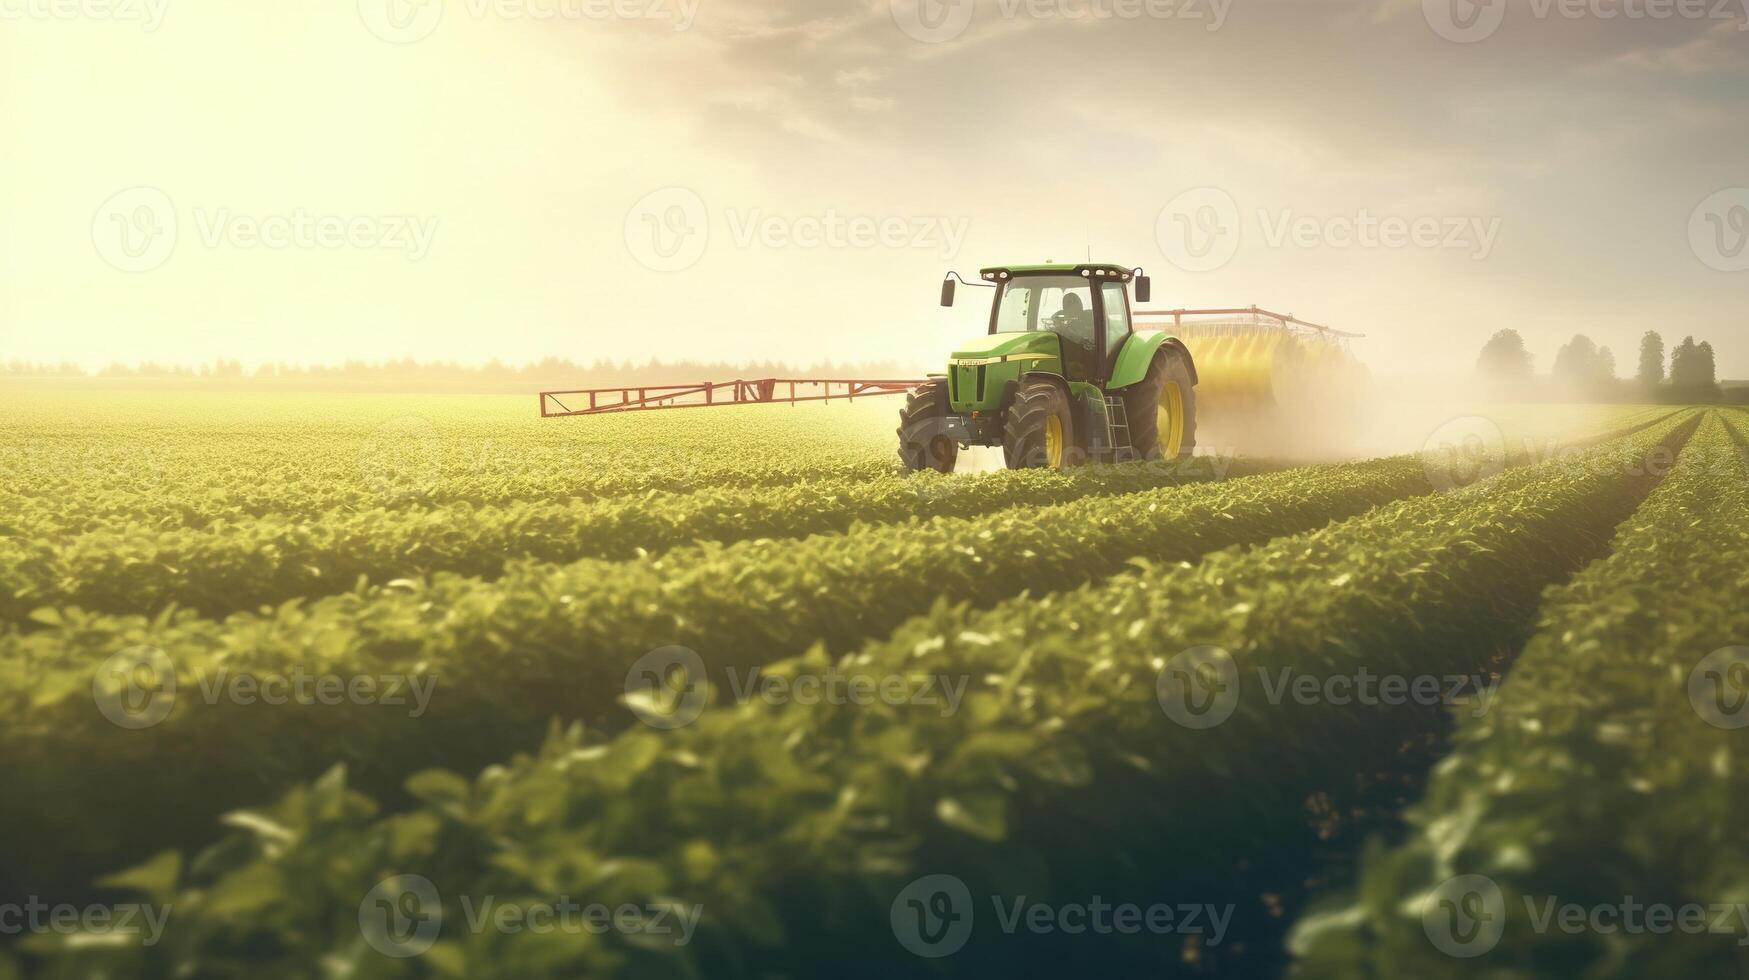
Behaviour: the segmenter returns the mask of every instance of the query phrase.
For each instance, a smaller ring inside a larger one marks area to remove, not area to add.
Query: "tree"
[[[1642,338],[1636,379],[1642,387],[1648,390],[1655,389],[1665,381],[1665,344],[1660,334],[1655,331],[1647,331]]]
[[[1552,370],[1553,380],[1575,392],[1591,390],[1595,387],[1600,374],[1598,348],[1590,338],[1580,333],[1558,351]]]
[[[1710,342],[1701,342],[1697,348],[1697,365],[1696,372],[1698,383],[1709,390],[1717,387],[1717,374],[1715,352]]]
[[[1681,389],[1697,388],[1700,383],[1701,369],[1699,363],[1699,349],[1691,335],[1685,338],[1674,350],[1671,357],[1669,377],[1672,386]]]
[[[1617,375],[1618,367],[1616,358],[1611,348],[1606,346],[1599,348],[1596,365],[1597,369],[1596,380],[1597,384],[1605,388],[1613,386],[1618,379]]]
[[[1477,365],[1478,374],[1497,394],[1524,394],[1534,381],[1534,364],[1521,336],[1516,330],[1504,329],[1494,334],[1481,351]]]

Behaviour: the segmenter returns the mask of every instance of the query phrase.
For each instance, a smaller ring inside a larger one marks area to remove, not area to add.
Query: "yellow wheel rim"
[[[1063,462],[1064,446],[1065,441],[1063,427],[1060,417],[1053,415],[1046,420],[1045,431],[1045,446],[1046,464],[1052,468],[1060,468]]]
[[[1161,393],[1156,410],[1157,436],[1163,459],[1176,459],[1181,455],[1184,438],[1185,417],[1183,391],[1176,382],[1167,382]]]

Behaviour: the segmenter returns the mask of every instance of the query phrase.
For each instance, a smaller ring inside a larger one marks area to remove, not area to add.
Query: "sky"
[[[1368,335],[1355,350],[1379,374],[1464,374],[1494,329],[1518,328],[1545,371],[1560,344],[1582,330],[1631,367],[1643,331],[1712,340],[1723,377],[1749,377],[1749,0],[675,0],[0,0],[0,360],[330,362],[408,357],[473,362],[568,358],[935,362],[986,325],[985,293],[964,289],[954,310],[937,307],[938,281],[948,269],[1092,257],[1145,268],[1157,307],[1262,306]]]

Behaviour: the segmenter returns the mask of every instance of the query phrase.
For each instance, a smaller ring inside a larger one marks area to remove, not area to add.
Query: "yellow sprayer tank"
[[[1357,336],[1253,307],[1248,309],[1137,311],[1137,329],[1165,329],[1180,338],[1192,354],[1199,380],[1197,387],[1199,443],[1208,450],[1285,454],[1320,452],[1346,441],[1357,419],[1369,376],[1349,347]]]

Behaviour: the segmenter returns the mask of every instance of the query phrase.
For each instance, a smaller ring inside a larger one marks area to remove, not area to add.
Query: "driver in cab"
[[[1071,378],[1087,380],[1097,372],[1094,327],[1091,311],[1087,309],[1081,296],[1074,292],[1069,292],[1064,296],[1062,309],[1053,319],[1053,329],[1062,337],[1065,365]]]

